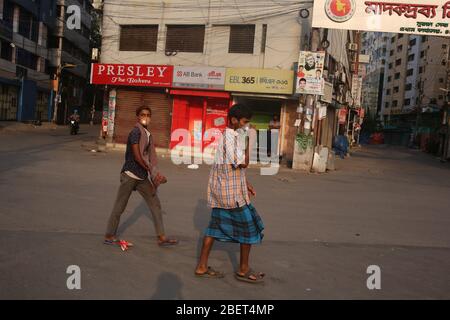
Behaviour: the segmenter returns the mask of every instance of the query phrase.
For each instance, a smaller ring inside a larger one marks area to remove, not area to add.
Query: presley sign
[[[220,90],[224,90],[225,84],[225,75],[226,69],[218,67],[219,68],[211,67],[191,67],[175,66],[173,74],[173,87],[184,88],[212,89]]]
[[[450,1],[444,0],[397,0],[377,1],[355,0],[315,0],[313,12],[313,27],[381,32],[403,33],[425,35],[446,36],[450,36]]]
[[[132,86],[168,87],[172,86],[173,66],[163,65],[146,65],[124,64],[92,64],[91,71],[91,84],[115,85]]]
[[[294,74],[293,71],[287,70],[259,69],[243,68],[227,68],[225,82],[225,91],[240,92],[269,93],[278,94],[287,94],[291,95],[293,91]]]

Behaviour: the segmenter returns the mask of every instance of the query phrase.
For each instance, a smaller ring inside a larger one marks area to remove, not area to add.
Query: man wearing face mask
[[[120,246],[123,251],[134,245],[124,240],[120,240],[116,238],[121,215],[124,211],[132,192],[136,190],[139,192],[146,202],[152,214],[156,232],[158,239],[158,245],[163,246],[170,246],[178,243],[177,239],[169,239],[165,235],[160,202],[156,192],[159,185],[167,182],[167,179],[158,172],[156,153],[152,136],[148,128],[151,118],[151,109],[146,106],[141,106],[136,111],[137,118],[137,123],[128,136],[127,145],[125,156],[125,162],[122,168],[120,178],[120,184],[115,203],[108,224],[104,242],[106,244]]]
[[[256,196],[254,188],[248,183],[245,171],[249,163],[249,147],[245,145],[247,128],[252,114],[250,109],[244,105],[236,104],[228,112],[229,124],[219,141],[215,160],[210,173],[207,192],[208,204],[212,209],[210,223],[205,232],[200,258],[195,271],[196,277],[213,278],[222,278],[225,274],[208,266],[208,260],[214,241],[232,242],[240,244],[240,263],[239,268],[235,273],[235,279],[251,283],[263,283],[265,274],[261,272],[254,272],[249,265],[250,250],[252,245],[262,243],[264,225],[256,210],[250,202],[249,194]]]

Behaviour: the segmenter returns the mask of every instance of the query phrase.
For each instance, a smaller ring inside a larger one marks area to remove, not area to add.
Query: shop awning
[[[176,89],[178,90],[170,90],[170,94],[173,95],[195,96],[206,97],[224,98],[228,99],[230,98],[230,94],[226,92],[213,91],[209,91],[189,90],[180,90]]]

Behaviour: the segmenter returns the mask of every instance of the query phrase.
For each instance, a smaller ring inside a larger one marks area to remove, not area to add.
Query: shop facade
[[[232,102],[230,94],[224,91],[225,83],[225,75],[226,69],[218,67],[192,67],[174,66],[173,85],[170,93],[173,103],[172,113],[171,132],[173,139],[170,144],[171,149],[179,145],[186,146],[194,146],[197,142],[201,147],[202,151],[212,143],[217,142],[213,137],[215,133],[222,132],[226,128],[228,121],[228,112]],[[189,131],[189,136],[180,139],[177,130]]]
[[[293,71],[287,70],[265,69],[233,68],[227,68],[225,83],[225,90],[231,93],[232,99],[232,103],[243,103],[250,107],[253,113],[251,124],[257,133],[256,144],[257,157],[253,157],[253,161],[267,162],[269,160],[279,156],[283,159],[289,158],[293,151],[289,150],[293,145],[289,143],[290,127],[292,124],[289,117],[290,107],[290,100],[292,97],[294,85],[294,76]],[[270,130],[270,125],[273,120],[276,115],[280,128],[278,129]]]
[[[171,110],[172,100],[167,90],[172,86],[173,66],[163,65],[99,64],[93,64],[91,70],[91,84],[106,85],[105,95],[106,101],[104,101],[102,127],[103,135],[107,141],[122,144],[126,143],[129,132],[136,122],[136,116],[135,112],[137,108],[143,105],[149,106],[152,111],[152,116],[151,129],[156,147],[168,148],[170,143]]]

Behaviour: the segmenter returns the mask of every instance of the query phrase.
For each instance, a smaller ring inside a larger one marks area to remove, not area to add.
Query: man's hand
[[[256,192],[252,185],[251,185],[247,183],[247,189],[248,191],[252,196],[256,196]]]
[[[158,173],[154,179],[153,180],[153,181],[155,184],[156,185],[164,184],[167,183],[167,178],[159,173]]]

